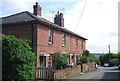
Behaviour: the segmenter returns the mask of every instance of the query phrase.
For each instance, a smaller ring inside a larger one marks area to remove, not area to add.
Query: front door
[[[46,66],[46,56],[40,56],[40,66],[41,68],[45,68]],[[44,75],[44,69],[41,69],[40,72],[40,78],[44,78],[45,73]]]
[[[40,67],[43,67],[44,69],[46,62],[46,57],[44,56],[40,56]]]

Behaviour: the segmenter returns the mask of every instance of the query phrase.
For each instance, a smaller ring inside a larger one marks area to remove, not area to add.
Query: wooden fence
[[[54,79],[54,75],[52,69],[53,68],[45,68],[37,67],[36,70],[36,76],[37,74],[36,79],[39,80],[45,80]]]

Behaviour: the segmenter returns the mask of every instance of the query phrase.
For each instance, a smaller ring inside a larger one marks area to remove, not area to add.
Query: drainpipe
[[[32,30],[32,49],[33,47],[32,52],[36,53],[35,54],[36,57],[37,55],[37,37],[36,39],[37,35],[36,31],[37,33],[36,28],[36,24],[33,22],[29,23],[31,24]],[[35,63],[35,67],[37,64],[37,63]],[[37,62],[37,60],[35,61]]]

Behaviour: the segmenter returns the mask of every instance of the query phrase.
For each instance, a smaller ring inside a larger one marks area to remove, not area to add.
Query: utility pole
[[[110,54],[110,45],[108,45],[109,51]]]

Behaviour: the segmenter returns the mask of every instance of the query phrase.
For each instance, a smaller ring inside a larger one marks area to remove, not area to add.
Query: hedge
[[[5,79],[13,79],[11,80],[17,79],[21,80],[22,79],[34,79],[35,77],[35,69],[34,65],[35,61],[34,63],[35,59],[35,54],[31,52],[31,49],[29,45],[26,40],[20,39],[13,36],[0,35],[0,40],[2,40],[2,78]]]

